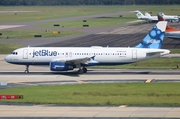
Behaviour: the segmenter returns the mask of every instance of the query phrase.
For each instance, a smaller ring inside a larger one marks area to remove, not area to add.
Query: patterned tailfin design
[[[141,42],[142,43],[140,43],[136,46],[134,47],[137,48],[148,48],[159,49],[161,48],[164,37],[166,27],[167,23],[167,21],[162,21],[158,22],[146,36]]]

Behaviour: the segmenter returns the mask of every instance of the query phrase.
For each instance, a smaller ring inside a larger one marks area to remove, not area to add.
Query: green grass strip
[[[19,22],[32,21],[49,19],[62,18],[90,15],[99,14],[115,13],[119,11],[129,11],[140,10],[144,15],[144,12],[151,12],[154,14],[152,15],[157,15],[158,12],[163,12],[168,15],[168,14],[173,15],[179,14],[180,9],[179,5],[163,5],[159,6],[155,5],[151,6],[145,5],[147,6],[140,5],[142,6],[137,5],[133,6],[101,6],[97,5],[99,6],[15,6],[5,7],[1,6],[0,9],[0,11],[39,11],[37,12],[17,12],[16,14],[12,12],[3,14],[1,14],[1,17],[0,22]],[[135,15],[133,12],[132,14],[135,16]]]
[[[37,38],[33,36],[36,35],[41,35],[42,38],[46,38],[59,37],[75,36],[76,35],[83,34],[82,32],[70,31],[59,31],[60,32],[56,34],[52,33],[54,32],[58,32],[58,31],[54,30],[56,31],[52,31],[48,30],[49,31],[43,30],[45,31],[41,30],[10,30],[12,31],[8,30],[5,30],[1,31],[2,35],[0,37],[0,39],[28,39]]]
[[[13,13],[15,12],[9,12],[5,14],[1,14],[1,17],[0,22],[17,22],[34,21],[50,19],[64,18],[80,16],[92,15],[97,14],[101,14],[114,13],[120,10],[122,10],[121,8],[123,7],[119,6],[22,6],[18,6],[4,7],[0,6],[0,11],[38,11],[36,12],[19,12]],[[125,8],[124,6],[123,8]]]
[[[89,25],[89,27],[94,27],[92,28],[99,27],[107,27],[112,26],[123,25],[123,24],[137,19],[135,15],[133,14],[125,14],[127,15],[123,15],[123,17],[116,16],[110,17],[102,17],[90,19],[86,19],[85,18],[86,22],[83,22],[84,20],[69,21],[65,22],[54,22],[46,24],[40,24],[37,26],[48,27],[54,27],[54,24],[60,24],[60,25],[65,27],[66,28],[82,28],[84,24],[85,25]]]
[[[9,54],[14,50],[18,48],[22,47],[22,45],[9,43],[0,43],[0,54]]]
[[[46,86],[40,86],[26,87],[12,88],[8,89],[0,90],[0,94],[14,94],[23,95],[25,99],[19,100],[1,100],[1,102],[25,103],[40,104],[62,104],[85,105],[127,105],[148,106],[148,105],[155,106],[180,106],[180,83],[152,83],[148,84],[142,83],[128,83],[120,84],[122,83],[117,83],[115,84],[88,84],[72,85],[68,85]]]
[[[172,52],[169,53],[174,54],[179,53],[180,55],[180,49],[168,49]]]

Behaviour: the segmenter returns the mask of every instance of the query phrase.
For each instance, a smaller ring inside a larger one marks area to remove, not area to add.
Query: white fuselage
[[[179,18],[176,16],[172,16],[164,15],[163,17],[165,21],[179,21]],[[140,19],[145,20],[154,21],[158,21],[158,16],[154,16],[146,15]]]
[[[25,48],[21,48],[16,50],[11,54],[5,57],[5,60],[10,63],[16,64],[29,65],[49,65],[50,62],[55,61],[64,61],[74,59],[93,57],[90,61],[87,62],[87,67],[88,65],[107,64],[124,64],[136,62],[143,60],[161,56],[162,55],[169,54],[170,50],[158,49],[141,48],[115,47],[65,47],[27,47]]]

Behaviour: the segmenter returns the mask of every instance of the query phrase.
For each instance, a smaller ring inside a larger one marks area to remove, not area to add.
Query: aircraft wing
[[[86,63],[95,57],[93,55],[92,57],[88,57],[76,58],[66,58],[54,59],[51,61],[60,62],[65,62],[69,64],[88,64]]]

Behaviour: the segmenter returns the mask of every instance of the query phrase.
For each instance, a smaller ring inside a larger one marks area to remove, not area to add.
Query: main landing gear
[[[87,73],[87,68],[85,67],[81,68],[81,66],[78,71],[78,75],[79,74]]]
[[[29,65],[26,65],[26,68],[25,73],[29,73]]]

